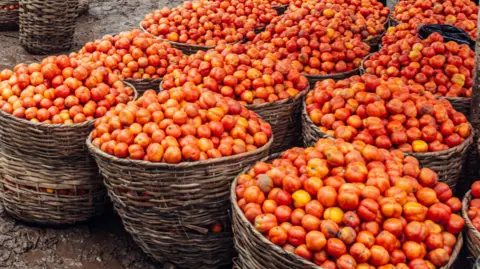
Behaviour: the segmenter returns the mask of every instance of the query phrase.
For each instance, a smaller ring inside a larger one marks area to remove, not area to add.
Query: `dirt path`
[[[77,21],[74,46],[70,51],[78,50],[84,44],[89,41],[101,38],[104,34],[112,34],[136,28],[145,15],[155,9],[167,6],[173,7],[184,1],[174,0],[90,0],[90,7],[88,12],[80,17]],[[45,56],[34,56],[29,54],[20,46],[18,38],[18,32],[0,32],[0,70],[6,68],[11,68],[19,63],[29,63],[41,60]],[[63,53],[69,53],[69,50]]]
[[[15,221],[11,218],[0,207],[0,268],[11,269],[127,269],[148,269],[161,268],[162,266],[149,259],[137,246],[125,231],[118,216],[110,210],[101,217],[95,219],[88,223],[79,225],[60,228],[39,227]]]

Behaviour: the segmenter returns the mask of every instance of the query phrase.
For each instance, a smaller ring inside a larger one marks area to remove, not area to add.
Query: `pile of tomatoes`
[[[108,154],[114,155],[119,158],[126,158],[156,162],[177,163],[187,161],[196,161],[224,157],[243,153],[254,150],[266,145],[272,135],[272,131],[270,125],[262,120],[254,113],[248,110],[236,101],[197,87],[191,81],[180,87],[164,90],[157,94],[152,90],[147,91],[139,100],[118,106],[106,113],[105,117],[97,120],[95,129],[92,133],[92,144]]]
[[[69,124],[82,122],[103,116],[110,108],[118,104],[127,102],[133,99],[134,89],[125,86],[123,82],[106,68],[97,68],[94,63],[78,61],[65,55],[47,57],[40,63],[33,63],[29,65],[19,64],[12,70],[4,70],[0,72],[0,108],[5,112],[17,117],[36,122],[59,124]]]
[[[240,101],[243,105],[250,104],[258,104],[290,98],[302,91],[307,90],[308,86],[308,80],[303,76],[286,60],[279,60],[274,54],[252,46],[241,44],[219,46],[215,49],[210,50],[206,52],[200,51],[194,55],[190,56],[188,65],[182,70],[177,69],[170,74],[165,75],[162,85],[163,89],[170,89],[174,87],[181,86],[188,82],[198,85],[211,91],[219,93],[226,97],[233,98]]]
[[[363,42],[357,39],[352,39],[353,34],[348,35],[350,25],[352,21],[348,19],[350,16],[350,12],[339,5],[327,5],[323,3],[318,3],[311,9],[306,5],[293,11],[289,11],[282,16],[274,18],[266,30],[255,37],[253,43],[257,48],[266,50],[274,54],[280,59],[290,59],[295,68],[302,73],[313,75],[324,75],[337,73],[341,73],[353,70],[359,67],[362,59],[369,54],[370,46]]]
[[[444,183],[437,182],[438,175],[428,168],[420,168],[417,160],[410,156],[405,158],[401,151],[396,150],[391,152],[357,141],[351,144],[340,140],[321,139],[313,148],[295,148],[288,150],[270,163],[259,162],[246,174],[239,175],[236,189],[237,203],[249,221],[273,243],[324,268],[340,268],[344,269],[365,268],[432,268],[444,266],[448,263],[459,234],[464,226],[464,219],[456,214],[461,209],[461,200],[452,196],[452,190]]]
[[[271,8],[270,4],[257,3],[257,1],[251,0],[217,1],[207,1],[185,2],[182,6],[171,9],[166,7],[151,14],[147,14],[141,24],[144,29],[153,35],[170,41],[195,45],[199,45],[214,46],[220,44],[239,42],[243,40],[249,35],[254,35],[254,30],[266,25],[277,15],[276,11]]]
[[[305,0],[294,1],[290,7],[290,11],[293,11],[301,7],[305,7],[311,10],[321,11],[324,6],[340,11],[345,17],[334,16],[329,21],[329,27],[339,31],[344,35],[348,37],[353,37],[363,39],[367,39],[382,34],[385,30],[385,23],[387,22],[390,9],[377,0],[334,0],[336,1],[328,0]]]
[[[109,69],[121,79],[126,79],[131,78],[135,79],[156,78],[162,78],[166,73],[178,68],[183,68],[187,61],[185,57],[181,51],[172,47],[169,43],[154,38],[149,34],[143,33],[137,29],[127,32],[123,32],[115,36],[105,35],[102,39],[86,43],[82,49],[77,53],[71,53],[69,57],[81,60],[87,60],[93,62],[98,66],[103,66]]]
[[[411,37],[397,41],[396,43],[383,47],[379,52],[374,54],[364,61],[364,67],[366,72],[377,75],[385,79],[393,77],[403,77],[412,82],[420,84],[424,86],[425,90],[440,96],[455,97],[470,97],[473,81],[474,53],[468,45],[464,44],[459,44],[453,41],[445,42],[443,37],[438,33],[433,33],[424,40],[422,40],[418,37]]]
[[[469,207],[467,213],[468,218],[469,218],[472,223],[473,226],[479,231],[480,231],[480,181],[477,181],[472,184],[471,188],[471,192],[472,198],[469,203]]]
[[[417,35],[417,26],[406,23],[400,23],[400,24],[388,28],[383,37],[381,42],[382,46],[386,46],[394,44],[398,41],[403,39],[407,39],[411,37],[413,37]]]
[[[439,101],[428,91],[424,92],[423,86],[418,84],[409,85],[399,78],[384,80],[370,74],[365,74],[360,77],[356,76],[341,81],[326,80],[319,82],[313,90],[307,94],[306,101],[307,112],[312,122],[319,126],[320,131],[332,137],[341,138],[349,142],[356,140],[385,149],[399,149],[405,152],[429,152],[440,151],[460,145],[471,133],[471,128],[463,114],[455,111],[449,102],[444,99]]]
[[[474,2],[470,0],[448,0],[444,1],[440,0],[406,0],[404,1],[400,1],[395,5],[392,17],[393,18],[398,21],[411,24],[413,26],[421,24],[446,24],[453,25],[467,32],[474,41],[476,38],[477,30],[478,8]]]

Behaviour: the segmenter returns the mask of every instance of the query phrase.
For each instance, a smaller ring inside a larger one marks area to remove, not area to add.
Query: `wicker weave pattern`
[[[465,231],[466,239],[466,246],[469,252],[469,255],[475,258],[480,257],[480,233],[473,225],[470,219],[467,214],[470,200],[472,199],[471,190],[466,193],[466,194],[463,200],[462,205],[462,215],[464,219],[466,226],[466,233]]]
[[[47,0],[20,0],[20,41],[23,47],[28,51],[35,54],[47,54],[60,51],[68,50],[72,46],[76,20],[78,12],[79,0],[65,0],[61,1]]]
[[[93,158],[87,155],[82,158],[49,159],[39,158],[31,158],[27,155],[2,149],[0,153],[0,161],[3,167],[0,178],[0,197],[7,212],[16,218],[29,222],[48,224],[71,224],[84,221],[103,212],[106,195],[99,173]],[[62,192],[62,191],[71,191],[70,195]],[[46,193],[47,188],[51,193]]]
[[[262,269],[266,268],[273,269],[304,269],[308,268],[315,269],[320,269],[322,268],[305,259],[286,251],[282,248],[274,244],[263,235],[255,229],[251,223],[247,219],[239,207],[238,208],[236,193],[237,177],[232,184],[231,189],[231,196],[233,227],[235,242],[235,247],[239,254],[239,261],[236,263],[237,267],[245,269]],[[463,246],[463,235],[460,233],[448,264],[439,269],[452,269],[455,261]],[[280,157],[278,153],[262,160],[267,161]],[[249,170],[251,166],[243,171],[243,173]]]
[[[229,198],[231,181],[241,171],[246,167],[267,156],[272,143],[273,138],[263,147],[247,153],[216,159],[194,162],[186,162],[178,164],[155,163],[117,158],[102,151],[92,145],[89,138],[86,144],[94,157],[104,178],[108,193],[122,219],[125,226],[146,253],[158,260],[163,262],[167,261],[178,265],[184,268],[214,268],[231,263],[232,249],[232,233],[227,231],[218,234],[209,232],[205,228],[214,223],[219,222],[229,226],[228,212],[230,208]]]
[[[19,11],[18,9],[16,10],[0,10],[0,31],[8,30],[12,30],[18,28],[19,20]],[[18,1],[11,1],[0,0],[0,6],[9,5],[17,5]]]

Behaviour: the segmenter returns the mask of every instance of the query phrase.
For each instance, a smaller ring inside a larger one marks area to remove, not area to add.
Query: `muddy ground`
[[[33,226],[13,220],[4,212],[0,204],[0,269],[146,269],[163,268],[163,265],[156,263],[143,254],[123,228],[119,217],[110,209],[103,216],[84,224],[60,228],[52,228]],[[76,29],[74,46],[71,51],[77,50],[88,41],[97,39],[106,34],[110,34],[135,28],[145,14],[156,8],[167,6],[175,6],[182,1],[172,0],[91,0],[89,11],[78,19]],[[40,60],[45,56],[36,56],[26,53],[23,48],[19,45],[17,32],[0,32],[0,69],[10,68],[19,63],[29,63]],[[464,258],[460,264],[462,268],[466,268]]]

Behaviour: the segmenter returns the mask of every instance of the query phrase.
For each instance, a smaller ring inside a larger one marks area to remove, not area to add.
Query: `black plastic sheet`
[[[469,35],[463,30],[457,27],[451,25],[429,24],[420,26],[418,30],[418,34],[420,38],[425,39],[430,35],[435,32],[437,32],[443,36],[446,42],[449,41],[454,41],[460,44],[465,44],[469,46],[473,50],[475,50],[475,41],[471,39]]]

